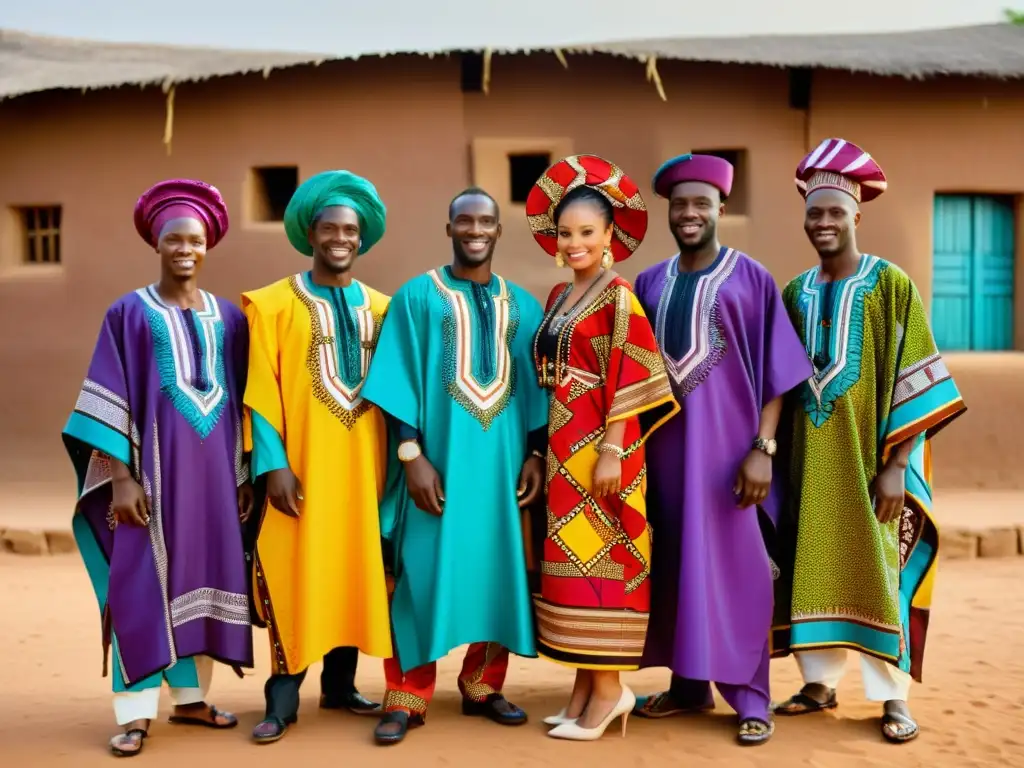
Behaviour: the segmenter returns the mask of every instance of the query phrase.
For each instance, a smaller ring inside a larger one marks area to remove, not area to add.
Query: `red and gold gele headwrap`
[[[539,178],[529,193],[526,202],[526,212],[529,225],[536,241],[551,256],[557,255],[557,232],[553,218],[554,209],[566,194],[580,186],[588,186],[598,191],[611,203],[613,211],[613,236],[611,250],[614,261],[623,261],[634,253],[644,238],[648,223],[648,212],[636,184],[615,165],[595,155],[572,155],[554,164]]]

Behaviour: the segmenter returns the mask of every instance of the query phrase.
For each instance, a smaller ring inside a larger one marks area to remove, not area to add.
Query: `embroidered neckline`
[[[369,296],[364,287],[359,281],[354,280],[346,287],[335,287],[316,284],[313,280],[311,270],[302,274],[303,285],[310,294],[326,304],[326,311],[332,321],[334,332],[326,335],[342,342],[335,341],[335,370],[340,380],[349,392],[358,388],[366,372],[363,367],[359,345],[349,344],[349,336],[355,335],[362,339],[359,326],[361,310],[365,310],[369,305]]]
[[[820,266],[814,267],[803,276],[798,302],[803,321],[803,337],[805,348],[814,369],[811,377],[802,388],[805,409],[815,426],[821,427],[833,413],[835,402],[847,392],[860,378],[864,335],[864,314],[863,295],[875,288],[884,262],[875,256],[864,253],[855,273],[832,283],[818,282]],[[829,358],[827,364],[819,370],[816,360],[821,339],[825,292],[830,284],[834,293],[827,340]]]
[[[159,295],[155,284],[136,290],[146,309],[154,345],[154,354],[161,382],[161,389],[178,411],[204,440],[216,425],[226,400],[226,379],[223,352],[224,331],[223,320],[217,299],[205,291],[198,291],[204,306],[200,309],[185,310],[168,305]],[[192,334],[186,324],[190,322],[190,316],[195,320],[192,331],[198,340],[198,349],[194,346]],[[206,384],[204,388],[196,387],[195,381]]]
[[[518,305],[505,280],[494,274],[488,286],[479,285],[489,292],[495,319],[493,333],[489,336],[494,372],[489,381],[482,382],[474,370],[475,344],[473,314],[465,286],[468,281],[453,278],[447,268],[431,270],[428,274],[444,304],[443,334],[445,350],[443,376],[449,394],[486,429],[505,408],[515,392],[516,366],[510,347],[518,329],[519,316]],[[449,284],[448,276],[456,285]]]
[[[348,306],[355,315],[358,332],[358,339],[350,339],[340,334],[335,310],[332,302],[319,296],[315,291],[316,287],[305,273],[291,276],[289,282],[293,293],[309,314],[311,331],[307,357],[307,369],[311,377],[314,397],[323,404],[350,430],[358,419],[371,406],[360,395],[380,330],[382,318],[372,312],[369,292],[360,281],[353,281],[352,285],[357,286],[361,295],[361,303]],[[359,344],[360,365],[359,378],[355,385],[345,383],[338,370],[338,356],[335,344]]]
[[[680,257],[678,253],[667,262],[663,276],[663,284],[655,319],[655,332],[659,347],[663,352],[666,368],[679,396],[687,395],[703,382],[726,353],[727,345],[718,310],[718,295],[721,287],[731,275],[739,259],[739,251],[725,247],[723,252],[709,268],[692,274],[699,274],[689,320],[691,325],[690,348],[681,358],[676,359],[666,352],[665,333],[669,322],[678,322],[679,318],[668,318],[674,286],[680,275],[678,267]]]
[[[577,303],[561,316],[562,320],[556,327],[555,322],[558,311],[572,290],[572,283],[567,283],[544,314],[537,333],[534,337],[532,347],[534,366],[540,382],[562,382],[566,377],[569,367],[571,340],[578,324],[589,317],[596,311],[614,300],[620,286],[626,283],[616,274],[610,281],[603,285],[598,281],[591,285]],[[555,339],[555,355],[553,360],[542,359],[539,347],[541,334],[550,333]],[[598,360],[607,359],[610,348],[598,354]],[[590,296],[590,292],[596,287],[600,287],[598,292]],[[588,386],[598,386],[600,382],[591,381]],[[605,337],[606,341],[611,342],[610,337]]]
[[[503,283],[503,278],[497,275],[492,272],[490,279],[486,284],[463,278],[456,276],[450,265],[446,265],[439,269],[448,285],[455,289],[462,289],[466,287],[478,286],[482,289],[486,289],[492,292]]]

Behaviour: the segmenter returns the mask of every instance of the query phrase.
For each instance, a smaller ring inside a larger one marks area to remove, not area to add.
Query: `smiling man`
[[[654,192],[668,200],[668,224],[680,250],[675,256],[639,274],[635,291],[648,317],[654,319],[655,331],[681,411],[649,438],[647,506],[653,531],[651,616],[643,660],[644,666],[669,666],[673,672],[670,690],[637,702],[637,715],[654,718],[713,709],[712,680],[739,716],[738,740],[744,744],[764,743],[774,732],[769,710],[769,638],[773,609],[773,565],[762,533],[778,518],[779,498],[772,465],[783,395],[810,376],[809,362],[783,308],[780,292],[768,271],[751,257],[719,243],[717,229],[732,183],[734,168],[725,160],[710,155],[685,155],[667,161],[653,177]]]
[[[115,756],[133,756],[143,749],[151,721],[157,716],[162,682],[169,684],[174,705],[173,723],[230,729],[238,724],[235,717],[205,704],[215,659],[238,668],[252,666],[252,648],[241,525],[253,508],[247,458],[242,451],[242,395],[245,385],[249,333],[239,308],[198,288],[198,277],[207,255],[228,233],[228,212],[218,189],[199,181],[177,179],[159,183],[140,197],[135,210],[135,229],[160,258],[160,279],[119,299],[107,311],[86,378],[62,436],[78,478],[79,496],[72,529],[99,602],[103,630],[105,675],[111,647],[115,717],[125,731],[109,743]]]
[[[312,269],[243,295],[243,308],[249,320],[251,346],[245,403],[251,441],[253,477],[265,478],[267,502],[262,513],[254,557],[254,593],[256,612],[270,636],[272,675],[265,685],[266,717],[252,733],[256,743],[276,742],[297,719],[300,688],[309,665],[323,657],[320,707],[376,715],[380,706],[361,697],[354,685],[358,651],[384,659],[391,655],[386,586],[380,544],[378,505],[386,471],[386,427],[381,412],[364,399],[361,392],[389,299],[353,278],[352,269],[358,255],[368,252],[385,234],[386,209],[372,183],[347,171],[328,171],[310,178],[297,189],[285,212],[285,231],[294,249],[312,258]]]
[[[436,661],[458,646],[470,643],[459,678],[463,714],[486,717],[502,725],[520,725],[527,715],[501,695],[510,652],[536,657],[531,603],[520,511],[534,501],[542,486],[548,405],[532,369],[532,342],[543,316],[540,304],[525,291],[492,273],[491,261],[501,230],[497,203],[481,189],[461,192],[450,204],[447,232],[452,241],[453,263],[412,279],[394,295],[363,393],[392,419],[398,445],[390,460],[397,461],[381,509],[381,530],[393,554],[394,586],[392,605],[395,656],[386,662],[385,714],[374,735],[381,744],[401,742],[410,726],[422,725],[436,682]]]
[[[858,651],[867,699],[883,702],[881,735],[890,742],[906,742],[919,735],[906,703],[911,681],[920,678],[938,541],[930,510],[932,494],[929,439],[966,408],[934,341],[922,300],[912,280],[894,264],[859,250],[855,231],[861,219],[860,204],[880,196],[888,186],[881,168],[869,154],[843,139],[826,139],[797,166],[796,185],[805,200],[805,231],[820,260],[818,265],[794,279],[783,292],[785,303],[814,367],[813,376],[796,391],[792,459],[796,518],[790,550],[795,552],[791,594],[785,602],[779,636],[782,648],[794,651],[806,686],[775,709],[778,714],[799,715],[835,708],[848,650]]]

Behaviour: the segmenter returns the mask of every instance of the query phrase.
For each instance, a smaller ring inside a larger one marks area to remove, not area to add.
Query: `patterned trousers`
[[[496,643],[473,643],[468,648],[458,680],[459,690],[465,698],[480,702],[501,691],[507,672],[509,660],[509,650]],[[432,662],[413,669],[403,674],[397,659],[391,658],[384,661],[385,680],[387,688],[383,705],[385,712],[400,710],[413,715],[425,716],[436,686],[436,662]]]

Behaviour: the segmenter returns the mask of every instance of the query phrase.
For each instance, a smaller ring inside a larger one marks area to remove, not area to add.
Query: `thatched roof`
[[[1024,78],[1024,27],[1007,23],[934,30],[880,34],[756,36],[742,38],[658,40],[606,44],[596,47],[606,53],[633,55],[642,52],[659,58],[785,67],[802,67],[860,72],[879,75],[919,78],[938,75],[956,75],[995,78]]]
[[[136,44],[121,44],[39,36],[0,30],[0,98],[56,89],[89,89],[121,86],[188,82],[229,75],[260,72],[323,61],[309,54],[293,54],[278,52],[239,51]]]
[[[913,78],[941,75],[959,75],[994,78],[1024,78],[1024,26],[996,24],[990,25],[898,33],[641,40],[566,47],[557,54],[600,53],[634,58],[647,62],[653,58],[691,61],[831,69]],[[358,57],[354,55],[240,51],[133,44],[121,44],[54,38],[0,30],[0,99],[38,91],[177,83],[298,66]],[[449,51],[424,49],[390,51],[382,54],[437,54]],[[493,50],[492,55],[530,52],[529,48]]]

